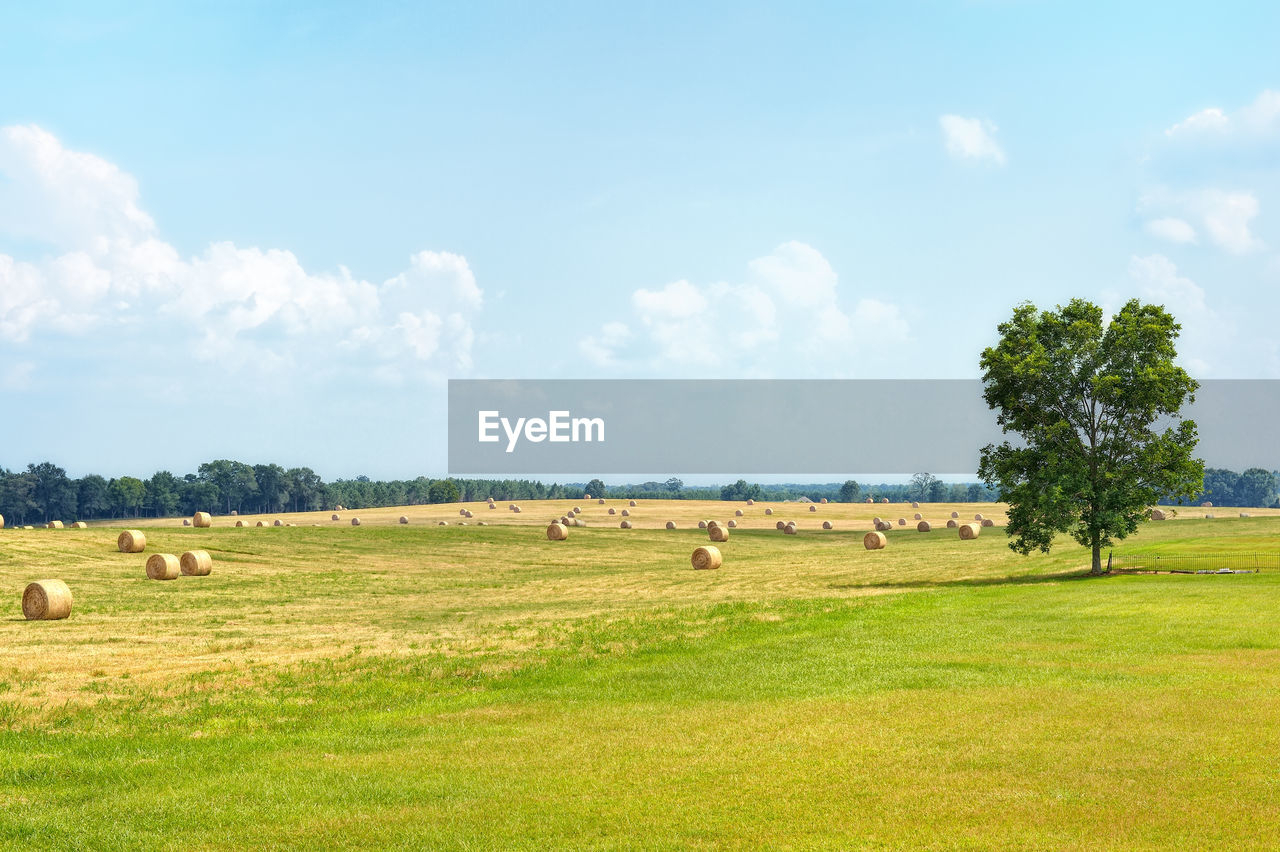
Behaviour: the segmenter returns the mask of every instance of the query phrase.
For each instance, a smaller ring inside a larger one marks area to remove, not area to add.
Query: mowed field
[[[185,528],[175,519],[132,524],[148,535],[146,554],[116,553],[117,525],[77,530],[0,530],[0,688],[0,847],[66,849],[383,848],[479,849],[900,848],[1276,848],[1280,838],[1280,572],[1221,576],[1127,575],[1086,578],[1088,552],[1064,539],[1051,555],[1018,556],[1007,549],[999,505],[835,505],[642,502],[578,502],[588,526],[547,542],[543,527],[576,505],[571,501],[521,502],[521,515],[476,504],[290,515],[215,517],[212,529]],[[1280,511],[1218,509],[1148,524],[1116,552],[1239,554],[1280,552]],[[69,620],[25,622],[18,601],[28,580],[64,578],[76,597]],[[215,560],[211,576],[148,582],[143,567],[147,554],[205,548]],[[708,540],[697,519],[728,521],[741,508],[718,571],[692,571],[689,553]],[[888,549],[868,553],[861,544],[873,515],[910,524],[890,532]],[[996,520],[970,543],[944,527],[952,511]],[[775,520],[797,520],[799,535],[777,533]],[[914,531],[916,510],[935,525],[927,535]],[[625,507],[636,529],[617,529]]]

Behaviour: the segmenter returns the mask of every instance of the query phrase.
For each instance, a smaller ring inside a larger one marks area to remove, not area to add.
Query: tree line
[[[740,479],[726,486],[687,486],[678,478],[607,487],[598,477],[586,483],[543,483],[536,480],[432,478],[421,476],[411,480],[376,481],[364,476],[326,482],[309,467],[287,469],[277,464],[252,465],[232,460],[215,460],[200,465],[196,472],[180,476],[161,470],[146,479],[124,476],[109,479],[96,474],[71,479],[64,469],[51,462],[32,463],[23,471],[0,470],[0,512],[11,524],[42,523],[57,519],[116,519],[181,516],[200,511],[250,514],[322,510],[338,505],[356,509],[485,500],[580,499],[586,494],[624,499],[760,500],[778,502],[803,498],[849,503],[887,499],[891,502],[990,502],[999,499],[999,493],[981,483],[945,483],[927,473],[916,473],[907,484],[861,484],[851,479],[841,484],[759,484]],[[1206,469],[1203,492],[1191,503],[1211,501],[1220,506],[1272,506],[1277,500],[1277,474],[1256,467],[1240,473],[1214,468]]]

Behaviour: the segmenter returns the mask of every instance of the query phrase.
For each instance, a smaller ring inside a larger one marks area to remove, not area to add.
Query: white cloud
[[[977,118],[968,118],[951,114],[939,116],[939,124],[943,132],[947,153],[958,159],[969,159],[981,161],[989,161],[1002,166],[1006,159],[1004,151],[994,138],[998,128],[989,121]]]
[[[851,314],[842,309],[838,277],[826,258],[813,247],[794,240],[747,264],[746,281],[739,283],[718,282],[702,286],[680,279],[655,289],[642,288],[631,293],[629,322],[612,321],[579,342],[579,350],[596,366],[727,370],[739,375],[765,375],[794,364],[796,360],[824,353],[865,351],[871,347],[902,342],[909,338],[909,325],[896,305],[871,298],[858,299]]]
[[[1201,110],[1164,130],[1167,137],[1189,140],[1199,139],[1203,140],[1252,139],[1264,138],[1280,132],[1280,91],[1263,90],[1253,102],[1241,108],[1233,114],[1219,107],[1212,107]]]
[[[1193,226],[1181,219],[1174,217],[1167,217],[1149,221],[1146,225],[1147,232],[1156,237],[1171,242],[1183,244],[1195,244],[1197,240],[1197,235]]]
[[[21,344],[45,330],[85,336],[118,325],[178,345],[182,354],[223,367],[285,367],[330,360],[336,351],[371,364],[411,360],[424,369],[468,368],[474,335],[470,323],[483,306],[483,296],[465,257],[447,252],[422,251],[410,257],[407,269],[379,285],[354,277],[344,267],[335,274],[308,272],[291,251],[213,243],[199,255],[185,260],[174,247],[155,237],[155,224],[140,206],[136,180],[100,157],[65,149],[55,136],[37,127],[0,128],[0,232],[48,246],[49,255],[25,261],[0,254],[0,339]]]
[[[1182,339],[1179,346],[1180,357],[1189,370],[1199,376],[1209,375],[1212,370],[1208,353],[1223,340],[1230,338],[1229,323],[1210,306],[1205,290],[1190,279],[1179,274],[1176,264],[1160,253],[1143,257],[1131,256],[1129,264],[1129,276],[1142,300],[1163,305],[1182,326]]]

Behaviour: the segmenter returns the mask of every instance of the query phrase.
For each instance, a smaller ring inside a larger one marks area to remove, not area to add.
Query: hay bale
[[[461,516],[465,517],[467,509],[463,508],[459,508],[459,516]]]
[[[471,510],[467,510],[465,514],[465,517],[469,519],[473,518],[473,514]]]
[[[984,516],[980,513],[976,513],[974,517],[974,521],[980,522],[984,520]]]
[[[440,526],[447,526],[449,522],[442,520],[438,522],[439,527]]]
[[[967,523],[958,526],[959,536],[961,540],[971,540],[976,539],[980,534],[982,526],[978,523]]]
[[[737,524],[735,520],[731,519],[728,522],[728,527],[731,528],[736,528]]]
[[[918,532],[926,533],[931,532],[932,527],[928,521],[924,520],[920,520],[917,524],[916,528]]]
[[[629,506],[632,507],[636,507],[638,502],[634,500],[630,500],[629,502]]]
[[[831,521],[824,521],[822,525],[822,529],[829,530],[833,529],[833,525]]]
[[[882,532],[877,531],[873,532],[869,532],[864,535],[863,543],[866,550],[875,550],[884,549],[887,544],[887,538]]]
[[[488,504],[488,509],[493,510],[497,508],[496,504],[495,504],[491,502],[491,503]]]
[[[1251,517],[1250,513],[1242,512],[1240,512],[1239,515],[1240,518],[1247,518]]]
[[[864,501],[865,503],[870,504],[874,503],[874,499],[871,497],[867,497]]]
[[[191,526],[191,520],[189,519],[183,519],[182,524],[184,527]],[[262,526],[261,522],[259,525]]]
[[[588,500],[592,499],[592,496],[588,493],[584,495],[584,500]]]
[[[739,509],[735,511],[735,517],[742,517],[745,515],[744,514],[743,510]]]
[[[260,520],[256,524],[257,527],[265,527],[266,523],[265,522]]]
[[[822,497],[820,502],[823,504],[827,504],[828,503],[828,499],[824,497],[823,499]]]
[[[698,528],[706,530],[707,526],[707,522],[704,520],[700,520],[698,523]]]
[[[892,523],[886,521],[882,521],[875,524],[875,528],[877,531],[884,532],[891,531],[893,527]]]
[[[1207,501],[1200,504],[1202,508],[1212,508],[1214,504],[1210,501]],[[0,526],[2,526],[2,523],[0,523]]]
[[[786,523],[779,519],[776,523],[776,529],[781,531],[785,529]]]
[[[64,523],[59,520],[50,521],[47,525],[47,529],[64,529]]]
[[[4,516],[0,514],[0,529],[4,529],[5,523]]]
[[[620,529],[631,529],[632,525],[630,521],[624,520],[620,522]]]
[[[603,498],[598,498],[597,503],[600,505],[606,504],[606,500]]]
[[[77,521],[72,524],[72,529],[87,529],[87,524],[81,521]]]
[[[766,508],[765,511],[765,515],[770,516],[774,513],[772,508]]]
[[[284,523],[279,519],[275,519],[277,520],[274,520],[272,525],[275,527],[280,527],[284,526]]]
[[[882,497],[880,501],[883,504],[887,504],[891,501],[886,497]]]
[[[568,534],[568,530],[565,524],[559,523],[551,523],[546,529],[546,536],[548,540],[555,541],[562,541],[567,540]]]
[[[241,528],[245,526],[245,524],[243,520],[237,520],[234,527]],[[315,526],[319,526],[318,523],[317,525],[313,525]]]
[[[919,513],[915,513],[913,519],[914,520],[918,520],[916,521],[922,520],[922,515]]]
[[[611,507],[607,510],[609,515],[613,515],[616,514],[616,509],[612,507]]]
[[[199,528],[207,528],[211,527],[211,515],[206,512],[197,512],[193,515],[192,522],[192,526]]]
[[[708,529],[713,528],[719,526],[719,522],[713,519],[709,519],[711,520],[707,520],[707,525]]]
[[[621,513],[622,517],[627,517],[631,514],[630,513],[628,509],[623,509]]]
[[[480,526],[487,526],[487,522],[482,521],[477,523]]]
[[[729,537],[729,531],[725,528],[718,526],[709,528],[709,537],[711,541],[720,543],[728,541]]]
[[[35,528],[29,525],[27,525],[22,527],[23,530],[32,530]]]
[[[117,545],[119,552],[126,553],[139,553],[144,551],[146,546],[146,538],[144,532],[137,530],[125,530],[120,533],[117,539]]]
[[[691,558],[692,567],[696,570],[706,570],[719,568],[723,563],[722,556],[718,548],[711,546],[700,546],[693,551]]]
[[[353,517],[350,522],[353,527],[360,526],[362,521],[357,517]]]
[[[952,511],[950,517],[954,519],[958,519],[959,517],[959,513],[955,511]]]
[[[232,510],[230,513],[231,516],[238,516],[238,510]]]
[[[754,504],[754,500],[753,499],[749,499],[746,501],[746,505],[751,506],[755,505]]]
[[[1206,513],[1204,516],[1205,519],[1215,519],[1215,515],[1212,513]]]
[[[665,527],[668,530],[674,530],[677,528],[674,521],[670,520],[666,522]]]
[[[399,524],[404,525],[408,525],[409,521],[408,517],[401,515],[398,520]]]
[[[988,518],[984,518],[980,525],[983,527],[994,527],[994,521]]]
[[[341,518],[340,514],[334,512],[331,516],[331,521],[339,521]]]
[[[914,509],[919,508],[919,502],[913,500],[910,507]]]
[[[146,563],[146,574],[149,579],[156,580],[169,580],[177,578],[180,573],[180,563],[178,557],[171,554],[164,554],[156,553],[149,557]]]
[[[873,524],[878,527],[882,522],[882,518],[876,515],[873,519]]]
[[[897,522],[899,527],[900,526],[905,527],[907,524],[907,520],[904,518],[899,518]]]
[[[958,524],[957,520],[953,519],[949,519],[947,523],[947,528],[957,528]]]
[[[811,504],[809,508],[810,513],[817,512],[817,506]]]
[[[73,601],[71,591],[64,581],[57,579],[47,579],[32,582],[27,585],[22,596],[22,609],[24,617],[29,620],[57,620],[67,618],[71,613]]]
[[[201,550],[183,552],[179,559],[181,573],[186,576],[206,576],[210,574],[212,569],[212,560],[207,551]]]
[[[508,509],[513,512],[516,508],[516,504],[512,503],[508,505]]]
[[[788,522],[786,526],[783,529],[784,534],[789,535],[797,535],[797,527],[794,522]]]
[[[520,514],[522,511],[521,507],[517,506],[516,505],[512,511],[516,514]]]
[[[1162,521],[1168,519],[1166,514],[1162,509],[1154,508],[1149,511],[1149,519],[1156,521]]]

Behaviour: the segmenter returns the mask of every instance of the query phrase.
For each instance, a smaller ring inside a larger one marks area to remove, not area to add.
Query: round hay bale
[[[191,526],[191,520],[189,519],[183,519],[182,524],[184,527],[189,526]],[[259,523],[259,527],[263,524]]]
[[[812,513],[817,512],[817,506],[812,504],[809,507],[809,511]]]
[[[915,513],[913,519],[918,521],[922,519],[922,515],[919,513]]]
[[[631,514],[630,513],[628,509],[623,509],[621,513],[622,517],[627,517]]]
[[[234,527],[241,528],[245,526],[245,524],[243,520],[237,520]],[[315,525],[313,526],[317,526],[319,525]]]
[[[22,527],[23,530],[32,530],[35,528],[29,525],[27,525]]]
[[[24,617],[29,620],[57,620],[67,618],[71,613],[73,601],[71,591],[65,582],[59,579],[47,579],[31,582],[25,587],[22,599],[22,609]]]
[[[265,522],[260,520],[256,524],[257,527],[265,527],[266,523]]]
[[[449,522],[442,520],[438,522],[439,527],[440,526],[447,526]]]
[[[339,521],[341,518],[340,514],[334,512],[331,516],[331,520],[334,521]]]
[[[569,526],[571,519],[566,515],[560,518],[558,522],[564,525]]]
[[[1202,508],[1212,508],[1214,504],[1210,501],[1207,501],[1200,504]]]
[[[911,505],[912,509],[919,508],[919,502],[915,501],[912,501]]]
[[[728,522],[728,527],[731,528],[736,528],[737,524],[736,520],[730,519]]]
[[[180,563],[178,557],[171,554],[163,554],[157,553],[150,556],[146,563],[146,574],[149,579],[156,580],[169,580],[177,578],[180,573]]]
[[[984,516],[980,513],[976,513],[974,517],[974,520],[980,522],[984,520]]]
[[[918,532],[926,533],[931,532],[932,527],[928,521],[924,520],[920,520],[917,524],[916,528]]]
[[[947,528],[958,528],[958,522],[954,519],[949,519],[947,523]]]
[[[277,527],[281,527],[285,525],[279,518],[273,521],[272,526]]]
[[[823,499],[822,497],[820,502],[823,504],[827,504],[828,503],[828,499],[824,497]]]
[[[779,519],[776,523],[776,529],[781,531],[785,529],[786,523]]]
[[[81,521],[77,521],[72,524],[72,529],[87,529],[87,524]]]
[[[628,520],[622,520],[619,525],[621,529],[631,529],[633,524]]]
[[[794,522],[788,522],[786,526],[783,529],[784,534],[789,535],[797,535],[797,528]]]
[[[466,518],[470,519],[474,517],[472,512],[471,510],[467,510],[465,516]]]
[[[598,498],[597,503],[601,505],[605,504],[606,500],[603,498]]]
[[[0,529],[4,529],[5,523],[4,516],[0,514]]]
[[[402,525],[408,525],[409,521],[408,517],[403,515],[399,517],[398,523]]]
[[[904,528],[907,524],[907,520],[904,518],[899,518],[897,522],[899,526],[903,526]]]
[[[629,506],[632,507],[636,507],[638,502],[634,500],[630,500],[629,502]]]
[[[981,531],[981,525],[978,523],[966,523],[959,526],[959,536],[961,540],[972,540],[977,538]]]
[[[713,528],[719,526],[718,521],[712,519],[707,521],[707,525],[708,529]]]
[[[887,538],[883,532],[876,531],[865,533],[863,540],[865,550],[875,550],[884,549],[887,544]]]
[[[765,515],[771,516],[774,513],[772,508],[766,508],[765,511]]]
[[[1166,514],[1163,510],[1156,508],[1150,509],[1149,515],[1150,519],[1156,521],[1162,521],[1168,519]]]
[[[882,518],[876,515],[873,519],[873,524],[878,527],[882,522]]]
[[[886,497],[882,497],[880,501],[883,504],[887,504],[891,501]]]
[[[742,517],[745,515],[744,514],[743,510],[739,509],[735,511],[735,517]]]
[[[957,511],[953,511],[950,516],[950,517],[954,519],[958,519],[959,515]]]
[[[581,507],[575,506],[572,510],[572,511],[576,516],[576,514],[580,514],[582,511]]]
[[[674,530],[677,528],[674,521],[670,520],[666,522],[665,527],[668,530]]]
[[[700,520],[698,523],[698,528],[705,530],[708,526],[706,520]]]
[[[825,530],[829,530],[833,529],[833,525],[831,521],[824,521],[821,527]]]
[[[568,535],[568,530],[565,524],[558,523],[551,523],[546,529],[546,535],[548,540],[555,541],[562,541],[567,539]]]
[[[212,569],[212,560],[207,551],[201,550],[183,552],[179,559],[181,573],[186,576],[206,576],[210,574]]]
[[[47,525],[47,529],[64,529],[64,523],[59,520],[50,521]]]
[[[592,496],[588,493],[584,495],[584,500],[588,500],[592,499]]]
[[[981,523],[981,527],[994,527],[994,521],[988,518],[984,518]]]
[[[360,526],[362,521],[357,517],[353,517],[350,522],[353,527]]]
[[[294,523],[286,523],[285,527],[294,527],[297,525]]]
[[[136,530],[125,530],[120,533],[117,539],[117,545],[119,552],[126,553],[139,553],[144,551],[146,546],[146,536],[142,531]]]
[[[883,532],[891,531],[893,528],[893,524],[887,521],[883,521],[876,524],[874,528],[878,531]]]
[[[867,497],[864,501],[865,503],[870,504],[874,503],[874,499],[871,497]]]
[[[691,558],[692,567],[696,570],[706,570],[719,568],[723,563],[723,559],[719,549],[713,546],[700,546],[693,551]]]
[[[516,508],[516,504],[512,503],[508,505],[508,509],[513,512]]]
[[[522,511],[521,507],[517,506],[513,509],[513,513],[520,514]]]
[[[612,507],[611,506],[608,510],[608,515],[612,515],[616,514],[616,509]]]
[[[238,516],[238,510],[232,510],[230,513],[231,516]]]
[[[459,516],[465,516],[467,510],[464,508],[460,508],[459,511]]]
[[[710,541],[720,543],[728,541],[729,537],[729,531],[725,528],[718,526],[710,527],[709,534]]]
[[[192,525],[197,528],[209,528],[211,525],[211,515],[206,512],[196,512],[193,516],[192,521]]]
[[[1215,519],[1215,515],[1212,513],[1206,513],[1204,516],[1205,519]]]
[[[753,499],[749,499],[745,502],[747,506],[752,506],[754,505],[754,501]]]
[[[1251,513],[1241,512],[1239,514],[1240,519],[1241,518],[1247,518],[1251,517]]]
[[[495,504],[491,502],[491,503],[488,504],[488,509],[493,510],[497,508],[496,504]]]
[[[477,523],[480,526],[487,526],[487,522],[482,521]]]

